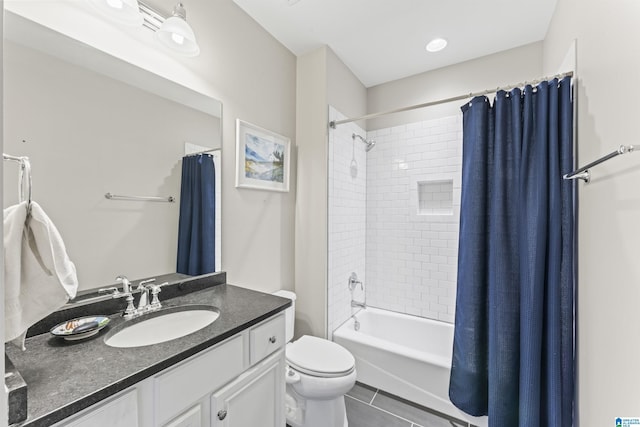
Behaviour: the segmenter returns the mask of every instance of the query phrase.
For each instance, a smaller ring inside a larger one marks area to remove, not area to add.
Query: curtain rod
[[[187,154],[186,153],[184,157],[189,157],[203,154],[207,154],[219,151],[221,152],[221,148],[212,148],[214,149],[210,149],[202,151]]]
[[[573,76],[573,72],[571,71],[548,77],[544,77],[531,81],[527,81],[502,87],[498,87],[493,89],[487,89],[479,92],[471,93],[424,103],[382,112],[369,114],[354,118],[339,120],[334,120],[329,122],[329,127],[335,129],[337,125],[348,123],[361,120],[366,120],[390,114],[398,113],[427,107],[466,99],[498,92],[499,91],[503,90],[507,91],[516,88],[528,85],[533,85],[556,78],[560,79]]]

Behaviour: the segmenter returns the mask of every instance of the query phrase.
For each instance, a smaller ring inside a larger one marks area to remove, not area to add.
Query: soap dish
[[[50,333],[55,336],[64,338],[66,340],[73,341],[87,338],[96,334],[110,322],[110,320],[107,316],[103,316],[89,316],[72,319],[55,326],[50,330]]]

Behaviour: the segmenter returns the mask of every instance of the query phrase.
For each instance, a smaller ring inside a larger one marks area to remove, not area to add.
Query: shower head
[[[362,142],[366,144],[365,151],[368,152],[374,147],[376,143],[375,140],[368,140],[363,137],[360,135],[353,133],[352,135],[352,139],[354,139],[359,138]]]
[[[374,149],[375,144],[376,144],[375,140],[369,140],[367,141],[366,142],[366,149],[365,147],[366,152],[369,152],[373,147]]]

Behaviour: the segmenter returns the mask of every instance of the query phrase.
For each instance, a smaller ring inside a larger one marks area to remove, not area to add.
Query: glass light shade
[[[161,43],[166,47],[175,52],[187,56],[196,56],[200,53],[200,49],[198,45],[193,31],[190,25],[180,16],[175,15],[165,20],[161,26],[156,32],[156,36]]]
[[[89,0],[89,2],[103,14],[112,20],[126,25],[135,26],[142,26],[144,18],[139,8],[138,0]]]

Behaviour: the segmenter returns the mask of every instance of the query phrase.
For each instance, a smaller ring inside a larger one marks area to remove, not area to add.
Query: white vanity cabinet
[[[245,427],[249,426],[272,427],[282,427],[286,424],[284,410],[285,384],[285,315],[281,314],[259,324],[248,331],[250,352],[249,357],[250,368],[237,378],[211,395],[211,427]]]
[[[285,358],[284,354],[285,324],[283,312],[227,340],[214,348],[156,376],[154,389],[155,393],[156,422],[153,426],[172,427],[283,427],[286,423],[284,411],[285,381]]]
[[[83,411],[57,424],[56,427],[263,427],[283,427],[286,423],[284,408],[285,384],[285,316],[282,312],[215,345]]]

